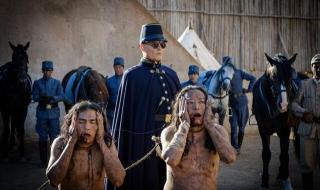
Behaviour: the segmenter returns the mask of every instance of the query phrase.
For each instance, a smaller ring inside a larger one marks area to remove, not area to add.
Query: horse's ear
[[[16,48],[10,41],[8,42],[12,50],[14,50]]]
[[[266,53],[265,54],[265,55],[268,61],[271,65],[271,66],[276,65],[275,61]]]
[[[24,47],[25,52],[29,47],[30,43],[30,42],[27,42],[27,43]]]
[[[295,53],[288,61],[288,62],[291,66],[295,60],[297,55],[299,54]]]

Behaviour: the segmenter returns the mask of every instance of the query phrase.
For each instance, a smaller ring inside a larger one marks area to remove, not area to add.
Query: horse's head
[[[287,111],[288,105],[292,97],[291,91],[292,85],[292,80],[296,74],[296,72],[292,65],[296,58],[297,54],[296,54],[289,59],[285,56],[279,53],[280,54],[277,54],[272,58],[266,54],[265,55],[267,59],[270,64],[266,72],[266,76],[268,77],[268,81],[269,85],[267,86],[271,89],[267,90],[268,93],[269,91],[271,100],[269,100],[270,105],[273,109],[278,111],[281,113],[283,113]]]
[[[232,79],[235,72],[235,68],[233,64],[232,63],[231,58],[228,56],[227,56],[223,58],[223,63],[221,67],[217,72],[218,78],[220,85],[220,89],[227,92],[230,90],[230,84]]]
[[[29,62],[27,52],[26,52],[30,44],[30,42],[23,46],[24,45],[19,44],[16,46],[14,46],[10,41],[9,44],[12,50],[13,50],[12,59],[10,70],[16,75],[19,81],[24,81],[27,75],[28,69],[28,64]]]
[[[97,71],[93,70],[91,70],[91,74],[88,75],[86,80],[88,97],[90,100],[97,103],[104,108],[106,107],[109,96],[107,88],[105,84],[105,81],[102,75],[100,75]]]
[[[231,61],[231,57],[224,57],[222,66],[216,71],[210,71],[200,74],[199,81],[199,82],[205,86],[207,90],[209,95],[216,99],[222,99],[228,95],[228,92],[230,88],[230,84],[235,72],[235,68]]]

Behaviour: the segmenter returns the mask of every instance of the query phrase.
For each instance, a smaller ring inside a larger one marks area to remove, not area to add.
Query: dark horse
[[[27,50],[29,46],[29,42],[24,46],[20,44],[16,46],[9,42],[10,47],[13,51],[12,57],[12,61],[7,63],[0,67],[0,87],[1,91],[0,96],[0,108],[2,115],[4,127],[2,139],[2,147],[3,155],[6,159],[8,157],[9,147],[9,135],[10,137],[10,146],[13,146],[15,143],[15,132],[17,132],[19,143],[19,150],[20,158],[24,158],[24,137],[25,133],[24,124],[27,114],[29,104],[31,100],[31,89],[32,81],[28,73],[28,59]]]
[[[82,100],[89,100],[98,104],[102,107],[103,111],[106,107],[109,96],[107,88],[105,82],[104,77],[96,71],[87,66],[81,66],[77,69],[72,70],[65,75],[62,81],[62,84],[65,95],[65,99],[64,101],[66,112],[76,103]]]
[[[297,74],[292,66],[297,54],[288,60],[286,56],[279,54],[272,58],[265,54],[270,65],[266,71],[256,82],[253,88],[253,103],[252,111],[256,118],[263,148],[262,153],[263,167],[262,182],[261,186],[267,188],[269,187],[269,176],[268,167],[271,159],[270,142],[270,135],[276,132],[280,139],[280,147],[281,151],[280,156],[280,164],[278,176],[278,179],[283,180],[283,189],[292,189],[290,182],[288,179],[289,173],[288,165],[289,161],[288,148],[289,150],[289,142],[290,128],[287,123],[288,117],[288,108],[294,97],[294,90],[292,86],[293,82],[293,77]]]

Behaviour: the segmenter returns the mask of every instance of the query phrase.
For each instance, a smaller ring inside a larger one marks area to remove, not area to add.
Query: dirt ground
[[[261,142],[258,133],[252,133],[246,134],[242,151],[237,160],[233,165],[221,164],[218,182],[218,189],[223,190],[254,190],[259,189],[262,169],[261,150]],[[46,181],[45,173],[45,169],[40,169],[37,165],[39,161],[36,142],[30,141],[32,142],[26,142],[26,153],[27,161],[23,163],[17,161],[16,156],[16,152],[12,152],[10,162],[0,162],[0,190],[33,190],[38,189],[39,186]],[[276,180],[279,164],[279,142],[278,137],[272,135],[271,139],[272,159],[270,165],[270,190],[281,190],[281,182]],[[302,189],[298,163],[295,158],[292,143],[290,141],[290,176],[293,187],[296,190]],[[43,189],[51,190],[55,189],[48,186],[47,184]],[[315,178],[320,179],[320,174]],[[320,189],[320,184],[316,189]]]

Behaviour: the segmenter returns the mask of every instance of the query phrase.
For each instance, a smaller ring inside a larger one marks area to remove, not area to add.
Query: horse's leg
[[[3,127],[4,127],[2,137],[2,147],[3,155],[6,159],[8,156],[9,149],[8,145],[10,129],[9,127],[10,115],[7,113],[3,111],[4,112],[0,112],[2,113]]]
[[[263,149],[262,151],[263,169],[262,179],[262,183],[261,186],[264,187],[269,187],[269,178],[268,167],[271,159],[270,142],[270,136],[264,131],[262,126],[259,125],[258,130],[259,128],[259,132],[262,142]]]
[[[288,154],[289,146],[289,141],[290,129],[288,126],[284,125],[281,130],[277,133],[280,139],[280,151],[281,149],[279,160],[280,158],[280,162],[279,173],[277,179],[285,180],[288,178],[289,174],[289,152]]]
[[[29,107],[25,107],[23,111],[22,111],[17,114],[17,121],[16,126],[19,142],[19,154],[20,158],[23,158],[24,156],[24,143],[25,131],[24,124],[26,119],[28,108]]]
[[[69,110],[70,110],[72,106],[64,102],[65,112],[67,114]]]
[[[16,133],[16,126],[12,123],[14,123],[15,119],[13,115],[11,115],[9,121],[10,119],[10,130],[11,128],[10,133],[10,137],[9,142],[10,142],[9,146],[11,150],[12,149],[15,147],[16,143],[16,135],[15,137]]]

